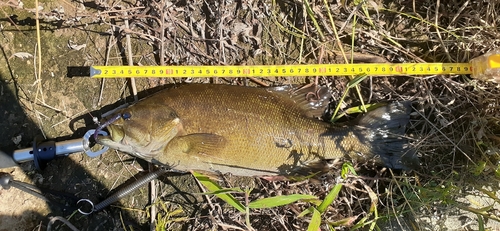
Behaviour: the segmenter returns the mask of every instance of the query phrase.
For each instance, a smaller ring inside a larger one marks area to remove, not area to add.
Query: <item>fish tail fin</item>
[[[420,164],[415,150],[410,147],[408,140],[405,136],[406,125],[409,123],[410,115],[412,109],[410,100],[402,102],[394,102],[384,106],[375,109],[369,112],[358,121],[358,125],[363,128],[363,139],[370,144],[374,156],[373,160],[380,163],[385,166],[394,169],[399,169],[408,170],[417,168]]]

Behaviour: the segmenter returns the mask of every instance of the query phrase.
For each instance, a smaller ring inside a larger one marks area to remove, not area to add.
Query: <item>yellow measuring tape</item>
[[[86,76],[97,78],[135,78],[146,77],[150,78],[167,77],[192,77],[196,78],[203,77],[269,77],[314,76],[349,76],[363,74],[371,76],[421,75],[452,75],[471,74],[475,77],[487,75],[500,75],[500,52],[495,53],[489,53],[471,60],[469,63],[373,63],[351,64],[315,64],[293,65],[264,65],[242,66],[91,66],[89,71],[84,71]],[[81,74],[72,74],[72,76],[81,76]],[[68,66],[68,77],[70,68]]]
[[[470,63],[410,63],[396,64],[386,63],[368,64],[319,64],[297,65],[266,65],[244,66],[91,66],[90,76],[95,78],[142,77],[246,77],[258,77],[263,76],[267,77],[276,76],[284,77],[297,76],[343,76],[364,74],[375,76],[410,75],[458,74],[472,74],[472,67]]]

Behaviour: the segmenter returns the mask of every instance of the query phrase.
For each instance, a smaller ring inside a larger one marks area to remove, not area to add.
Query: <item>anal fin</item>
[[[300,166],[292,170],[290,174],[289,178],[305,177],[306,178],[314,178],[318,176],[322,175],[335,169],[338,169],[343,162],[342,159],[322,159],[324,160],[319,160],[308,163],[302,166]]]

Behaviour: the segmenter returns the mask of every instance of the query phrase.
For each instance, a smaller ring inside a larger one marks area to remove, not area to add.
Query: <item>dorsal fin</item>
[[[287,85],[276,87],[272,87],[265,89],[267,90],[281,96],[289,99],[297,105],[301,109],[304,111],[304,115],[311,118],[322,117],[329,102],[331,95],[329,88],[325,86],[318,86],[311,84],[312,85],[302,86],[302,87],[295,85]]]

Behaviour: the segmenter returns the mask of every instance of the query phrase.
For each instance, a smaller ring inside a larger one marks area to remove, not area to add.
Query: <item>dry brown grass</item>
[[[133,58],[134,65],[239,65],[262,64],[340,63],[345,61],[364,62],[465,62],[500,46],[500,35],[498,31],[500,6],[494,1],[359,1],[358,5],[349,1],[239,1],[216,1],[142,1],[124,2],[96,1],[91,3],[75,2],[72,14],[63,14],[46,9],[40,12],[43,23],[77,30],[90,31],[86,24],[99,25],[100,32],[109,36],[104,58],[91,57],[92,64],[128,65],[125,40],[125,35],[130,35],[133,43],[142,44],[134,47]],[[249,85],[271,85],[318,82],[329,86],[334,90],[333,103],[341,103],[346,107],[372,102],[407,100],[414,101],[415,108],[408,134],[422,161],[421,169],[407,173],[393,173],[386,169],[365,169],[368,175],[348,178],[339,197],[323,216],[323,229],[327,230],[327,224],[344,219],[353,219],[337,228],[348,229],[365,218],[365,223],[396,214],[419,218],[428,214],[437,217],[454,208],[471,211],[485,219],[498,220],[494,207],[475,212],[474,206],[459,200],[472,191],[483,190],[481,195],[498,200],[495,194],[500,176],[500,136],[500,92],[497,84],[475,80],[467,76],[384,77],[367,79],[359,85],[359,93],[354,92],[343,102],[338,102],[348,81],[344,78],[325,76],[308,79],[299,76],[294,78],[261,78],[252,82],[247,79],[227,78],[203,79],[152,79],[138,83],[144,89],[168,83],[183,82],[204,82]],[[170,228],[181,227],[192,230],[225,229],[248,229],[241,214],[212,198],[212,206],[203,206],[199,216],[168,223]],[[306,230],[309,219],[297,217],[308,205],[303,202],[278,208],[252,211],[251,224],[255,230]],[[257,182],[249,200],[283,194],[302,193],[323,197],[337,181],[335,176],[324,184],[280,182]],[[163,218],[174,219],[167,214],[180,208],[177,204],[160,208]],[[378,214],[369,210],[371,203],[376,203],[379,209]],[[18,7],[12,0],[0,6]],[[124,16],[129,18],[129,28],[124,27]],[[377,194],[376,200],[370,197],[371,190]],[[471,227],[483,223],[479,218]],[[190,212],[182,215],[175,213],[181,217],[189,216]],[[104,91],[109,88],[103,84]]]

